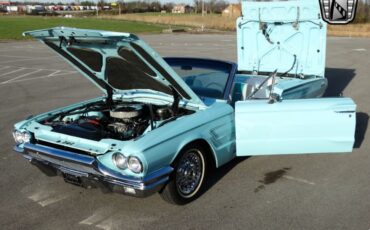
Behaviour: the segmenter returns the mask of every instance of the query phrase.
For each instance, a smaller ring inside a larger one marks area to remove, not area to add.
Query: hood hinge
[[[180,100],[180,96],[174,87],[170,86],[172,91],[173,95],[174,98],[173,103],[171,107],[173,108],[171,108],[172,110],[173,116],[176,116],[178,112],[179,104]]]

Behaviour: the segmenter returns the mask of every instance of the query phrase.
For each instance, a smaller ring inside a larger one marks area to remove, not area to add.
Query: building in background
[[[237,17],[241,15],[241,5],[239,4],[229,4],[222,12],[222,16],[229,17]]]
[[[0,12],[7,12],[7,6],[10,6],[10,2],[8,1],[0,1]]]
[[[185,13],[185,5],[183,4],[177,4],[179,5],[175,5],[172,10],[172,13],[177,13],[181,14]]]
[[[193,7],[192,7],[188,5],[182,4],[177,4],[179,5],[174,5],[174,7],[172,9],[172,13],[182,14],[186,13],[190,13],[193,12]]]

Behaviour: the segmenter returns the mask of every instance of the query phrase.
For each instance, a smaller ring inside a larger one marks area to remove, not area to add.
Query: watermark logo
[[[321,11],[323,19],[327,22],[331,24],[345,24],[349,23],[354,20],[356,11],[357,5],[358,0],[319,0],[320,2]]]

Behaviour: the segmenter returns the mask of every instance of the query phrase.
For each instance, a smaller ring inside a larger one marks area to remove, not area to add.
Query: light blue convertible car
[[[30,117],[14,126],[15,150],[48,175],[62,175],[67,182],[83,186],[103,186],[125,194],[141,197],[159,192],[166,201],[178,204],[185,204],[197,198],[203,191],[210,169],[219,167],[239,156],[250,156],[284,154],[327,153],[351,152],[354,142],[356,104],[349,98],[321,98],[328,84],[325,78],[326,25],[321,19],[318,1],[304,0],[296,1],[262,2],[243,1],[242,11],[244,15],[237,20],[238,50],[238,63],[194,58],[161,58],[154,50],[133,34],[60,27],[24,33],[40,40],[47,46],[56,52],[106,94],[104,96]]]

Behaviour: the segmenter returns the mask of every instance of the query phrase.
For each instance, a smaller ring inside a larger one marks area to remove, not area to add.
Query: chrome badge
[[[358,0],[319,0],[320,2],[321,12],[323,19],[327,22],[331,24],[346,24],[354,20],[356,11],[357,3]]]

